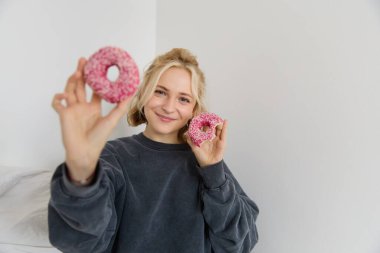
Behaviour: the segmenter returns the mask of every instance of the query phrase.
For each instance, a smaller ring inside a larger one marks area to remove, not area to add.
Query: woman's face
[[[146,136],[153,140],[166,143],[179,143],[178,135],[178,131],[187,124],[188,121],[192,118],[194,109],[196,102],[192,95],[191,88],[191,74],[187,70],[176,67],[172,67],[165,71],[161,76],[153,95],[144,107],[144,113],[148,123],[144,132]]]

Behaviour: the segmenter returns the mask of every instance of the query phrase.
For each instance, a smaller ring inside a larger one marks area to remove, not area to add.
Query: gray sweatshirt
[[[56,169],[51,182],[51,197],[48,210],[49,238],[52,245],[66,253],[93,253],[102,252],[125,253],[197,253],[250,252],[258,240],[258,236],[255,223],[259,211],[257,206],[244,192],[223,161],[204,168],[200,168],[188,144],[167,144],[154,141],[141,134],[109,141],[103,150],[96,168],[96,180],[89,186],[76,186],[69,181],[65,162]]]

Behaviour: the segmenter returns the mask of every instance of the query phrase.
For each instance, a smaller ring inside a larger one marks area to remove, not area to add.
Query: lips
[[[166,122],[170,122],[176,119],[172,118],[169,118],[171,117],[164,116],[160,114],[156,113],[156,114],[160,119],[161,121]]]

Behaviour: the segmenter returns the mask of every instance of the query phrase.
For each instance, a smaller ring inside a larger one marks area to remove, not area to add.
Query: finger
[[[184,135],[184,137],[188,144],[191,148],[192,150],[196,150],[194,149],[198,148],[192,141],[189,135],[188,136],[188,132],[185,132]]]
[[[87,61],[86,58],[82,57],[78,60],[77,71],[82,72],[83,72],[85,66]]]
[[[126,98],[122,101],[118,103],[117,108],[118,112],[123,115],[127,112],[129,103],[131,99],[131,97],[128,97]]]
[[[128,109],[128,104],[130,100],[130,98],[126,98],[125,100],[121,101],[118,105],[114,107],[110,113],[105,117],[113,124],[111,125],[115,126],[123,115],[125,115]]]
[[[99,104],[101,103],[101,99],[103,99],[96,93],[94,92],[92,93],[91,104]]]
[[[215,133],[218,138],[220,138],[220,136],[222,129],[222,124],[219,125],[218,124],[215,130],[216,132]]]
[[[184,141],[185,140],[190,146],[192,143],[187,131],[183,134]]]
[[[77,89],[78,81],[82,76],[81,71],[81,67],[83,70],[84,64],[86,62],[84,62],[81,57],[78,61],[77,68],[75,72],[71,75],[67,81],[67,83],[65,89],[66,94],[67,92],[68,98],[67,96],[67,101],[69,105],[76,103],[78,101],[77,96],[75,93],[76,87]]]
[[[186,142],[187,144],[189,140],[188,133],[189,132],[184,132],[186,133],[183,133],[183,138]]]
[[[67,93],[73,93],[75,89],[76,81],[75,83],[76,77],[76,73],[78,72],[74,72],[68,79],[66,84],[65,91]]]
[[[77,72],[78,72],[77,84],[76,85],[75,92],[78,102],[86,102],[85,80],[84,75],[84,68],[86,63],[86,59],[84,58],[80,58],[78,62]]]
[[[77,78],[78,78],[80,74],[77,72],[76,72],[72,74],[67,81],[66,87],[65,88],[65,92],[67,95],[67,99],[68,105],[71,105],[77,102],[77,98],[74,92],[77,84]]]
[[[53,98],[52,102],[52,106],[57,113],[60,113],[64,108],[65,110],[65,106],[62,105],[61,101],[65,99],[67,98],[65,97],[67,97],[65,93],[60,93],[56,94]]]
[[[222,141],[226,141],[227,136],[228,120],[224,120],[223,125],[220,136],[220,138]]]

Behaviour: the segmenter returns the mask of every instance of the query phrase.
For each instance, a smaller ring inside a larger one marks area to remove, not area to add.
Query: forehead
[[[188,70],[181,68],[176,67],[172,67],[168,69],[161,75],[157,85],[165,88],[169,90],[174,92],[178,92],[192,94],[191,89],[191,74]]]

